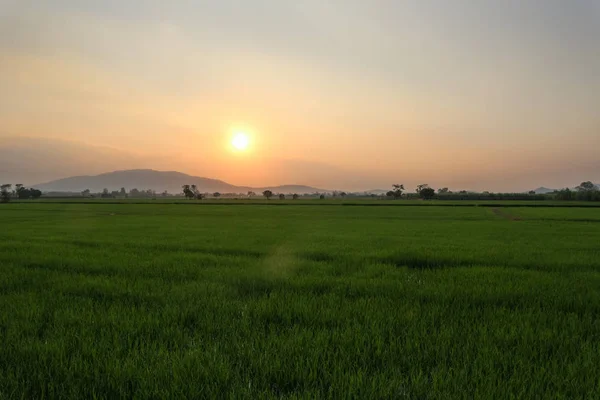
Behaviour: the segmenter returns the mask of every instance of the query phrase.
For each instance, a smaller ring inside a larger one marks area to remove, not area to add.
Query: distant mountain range
[[[555,189],[551,189],[544,187],[540,187],[534,190],[533,191],[537,194],[544,194],[551,193],[555,191]]]
[[[160,171],[149,169],[134,169],[111,172],[97,175],[74,176],[32,186],[44,192],[71,192],[78,193],[87,189],[95,193],[100,192],[105,188],[111,191],[119,190],[123,187],[128,191],[134,188],[141,190],[146,190],[150,189],[160,193],[166,190],[172,194],[180,193],[184,184],[196,185],[201,192],[244,193],[251,191],[258,193],[268,189],[276,193],[286,193],[309,194],[317,192],[322,193],[330,192],[333,190],[312,187],[304,185],[287,185],[260,187],[238,186],[216,179],[194,176],[174,171]],[[538,194],[554,193],[555,189],[540,187],[533,191]],[[376,189],[365,192],[376,194],[384,194],[387,190]],[[596,186],[600,189],[600,185]]]
[[[551,193],[560,189],[551,189],[544,187],[540,187],[538,188],[533,191],[537,194],[544,194]],[[600,184],[595,184],[596,187],[599,191],[600,189]],[[572,186],[571,190],[576,190],[576,188]]]
[[[182,192],[182,186],[186,184],[196,185],[201,192],[244,193],[251,191],[259,193],[267,189],[277,193],[295,193],[302,194],[320,192],[329,192],[330,190],[316,188],[303,185],[288,185],[261,187],[236,186],[220,180],[203,177],[193,176],[184,173],[173,171],[159,171],[148,169],[136,169],[111,172],[92,176],[76,176],[52,181],[32,186],[44,192],[80,192],[88,189],[93,192],[100,192],[105,188],[111,191],[118,190],[123,187],[128,191],[134,188],[141,190],[151,189],[160,192],[165,190],[173,194]]]

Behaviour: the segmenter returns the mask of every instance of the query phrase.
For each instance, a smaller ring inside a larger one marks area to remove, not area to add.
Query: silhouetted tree
[[[424,189],[429,187],[429,185],[427,184],[419,184],[421,185],[417,185],[416,192],[417,194],[421,194],[419,193]]]
[[[419,196],[424,199],[427,200],[428,200],[432,199],[435,195],[435,191],[433,188],[427,187],[423,187],[419,192]]]
[[[347,193],[342,191],[340,194],[341,197],[344,198],[347,196]]]
[[[214,192],[216,193],[213,193],[213,197],[218,198],[222,195],[218,192]]]
[[[201,193],[196,193],[195,195],[195,199],[200,200],[204,199],[205,195]]]
[[[25,199],[30,197],[30,193],[29,193],[28,189],[25,188],[23,184],[16,184],[15,187],[16,188],[15,193],[18,199]]]
[[[89,197],[91,193],[92,192],[88,189],[86,189],[82,191],[81,194],[84,197]]]
[[[534,195],[537,193],[533,190],[532,190],[527,193],[530,195]]]
[[[598,190],[595,185],[595,184],[590,181],[584,181],[586,182],[582,182],[578,187],[577,185],[576,189],[581,192],[592,191]]]
[[[445,194],[449,193],[449,189],[446,187],[444,188],[442,188],[438,189],[438,193],[441,194]]]
[[[169,194],[167,190],[166,190],[162,192],[161,196],[163,197],[167,197]]]
[[[0,187],[0,201],[4,203],[6,203],[10,201],[11,197],[11,193],[10,191],[12,187],[12,184],[2,184]]]
[[[247,197],[250,198],[255,197],[256,195],[256,193],[252,191],[248,191],[247,193]]]
[[[134,188],[130,190],[129,195],[132,197],[139,197],[140,195],[140,191],[136,188]]]
[[[324,198],[325,200],[325,195],[323,194],[322,193],[319,197],[319,199],[323,200]]]
[[[556,194],[555,198],[558,200],[562,200],[567,201],[576,199],[575,198],[575,193],[568,188],[564,189],[556,192]]]
[[[268,190],[266,190],[262,192],[263,196],[269,200],[270,200],[270,199],[273,195],[272,191]]]
[[[392,196],[396,199],[398,199],[402,197],[403,192],[405,189],[403,184],[395,184],[393,185]]]
[[[279,199],[281,200],[285,200],[285,196],[282,192],[282,194],[279,194]]]
[[[127,193],[124,187],[122,187],[119,192],[119,195],[123,197],[127,197]]]
[[[111,195],[108,190],[107,188],[104,188],[101,194],[101,197],[104,198],[110,198],[111,196]]]
[[[600,201],[600,191],[596,185],[589,181],[581,183],[576,189],[577,189],[576,199],[582,201]]]
[[[192,199],[195,197],[195,193],[194,192],[188,184],[182,186],[183,191],[184,195],[187,199]],[[194,186],[195,188],[195,185]]]
[[[297,196],[299,195],[295,193],[292,195],[292,199],[295,200],[297,200],[299,196]]]
[[[26,188],[22,185],[19,185],[18,190],[17,188],[16,194],[19,199],[36,199],[42,196],[42,192],[40,190],[34,189],[30,189]]]

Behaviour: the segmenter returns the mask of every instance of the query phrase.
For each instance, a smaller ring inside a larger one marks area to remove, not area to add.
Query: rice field
[[[133,204],[36,202],[0,204],[0,399],[35,398],[79,399],[84,398],[402,398],[415,399],[538,398],[567,399],[600,397],[600,209],[584,207],[516,207],[519,203],[498,203],[488,207],[452,207],[435,205],[404,207],[333,206],[281,204],[277,207],[262,203],[194,205],[158,203]]]

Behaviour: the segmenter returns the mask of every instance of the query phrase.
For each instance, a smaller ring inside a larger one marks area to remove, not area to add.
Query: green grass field
[[[522,207],[454,207],[268,206],[153,204],[70,204],[41,202],[0,204],[0,398],[308,398],[436,398],[443,399],[504,398],[600,398],[600,210],[596,208]]]

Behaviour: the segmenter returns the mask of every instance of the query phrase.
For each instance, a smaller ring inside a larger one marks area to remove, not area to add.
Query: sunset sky
[[[243,185],[306,184],[320,187],[359,190],[386,188],[395,182],[480,190],[526,190],[541,186],[558,187],[573,186],[586,179],[600,183],[600,0],[481,1],[413,0],[215,0],[211,1],[117,0],[0,0],[0,144],[24,138],[40,138],[64,145],[92,146],[127,156],[107,157],[105,164],[92,163],[85,153],[64,174],[95,173],[127,168],[175,170]],[[64,176],[48,176],[49,162],[42,157],[27,167],[30,184]],[[245,151],[234,151],[230,138],[237,131],[247,132],[251,144]]]

